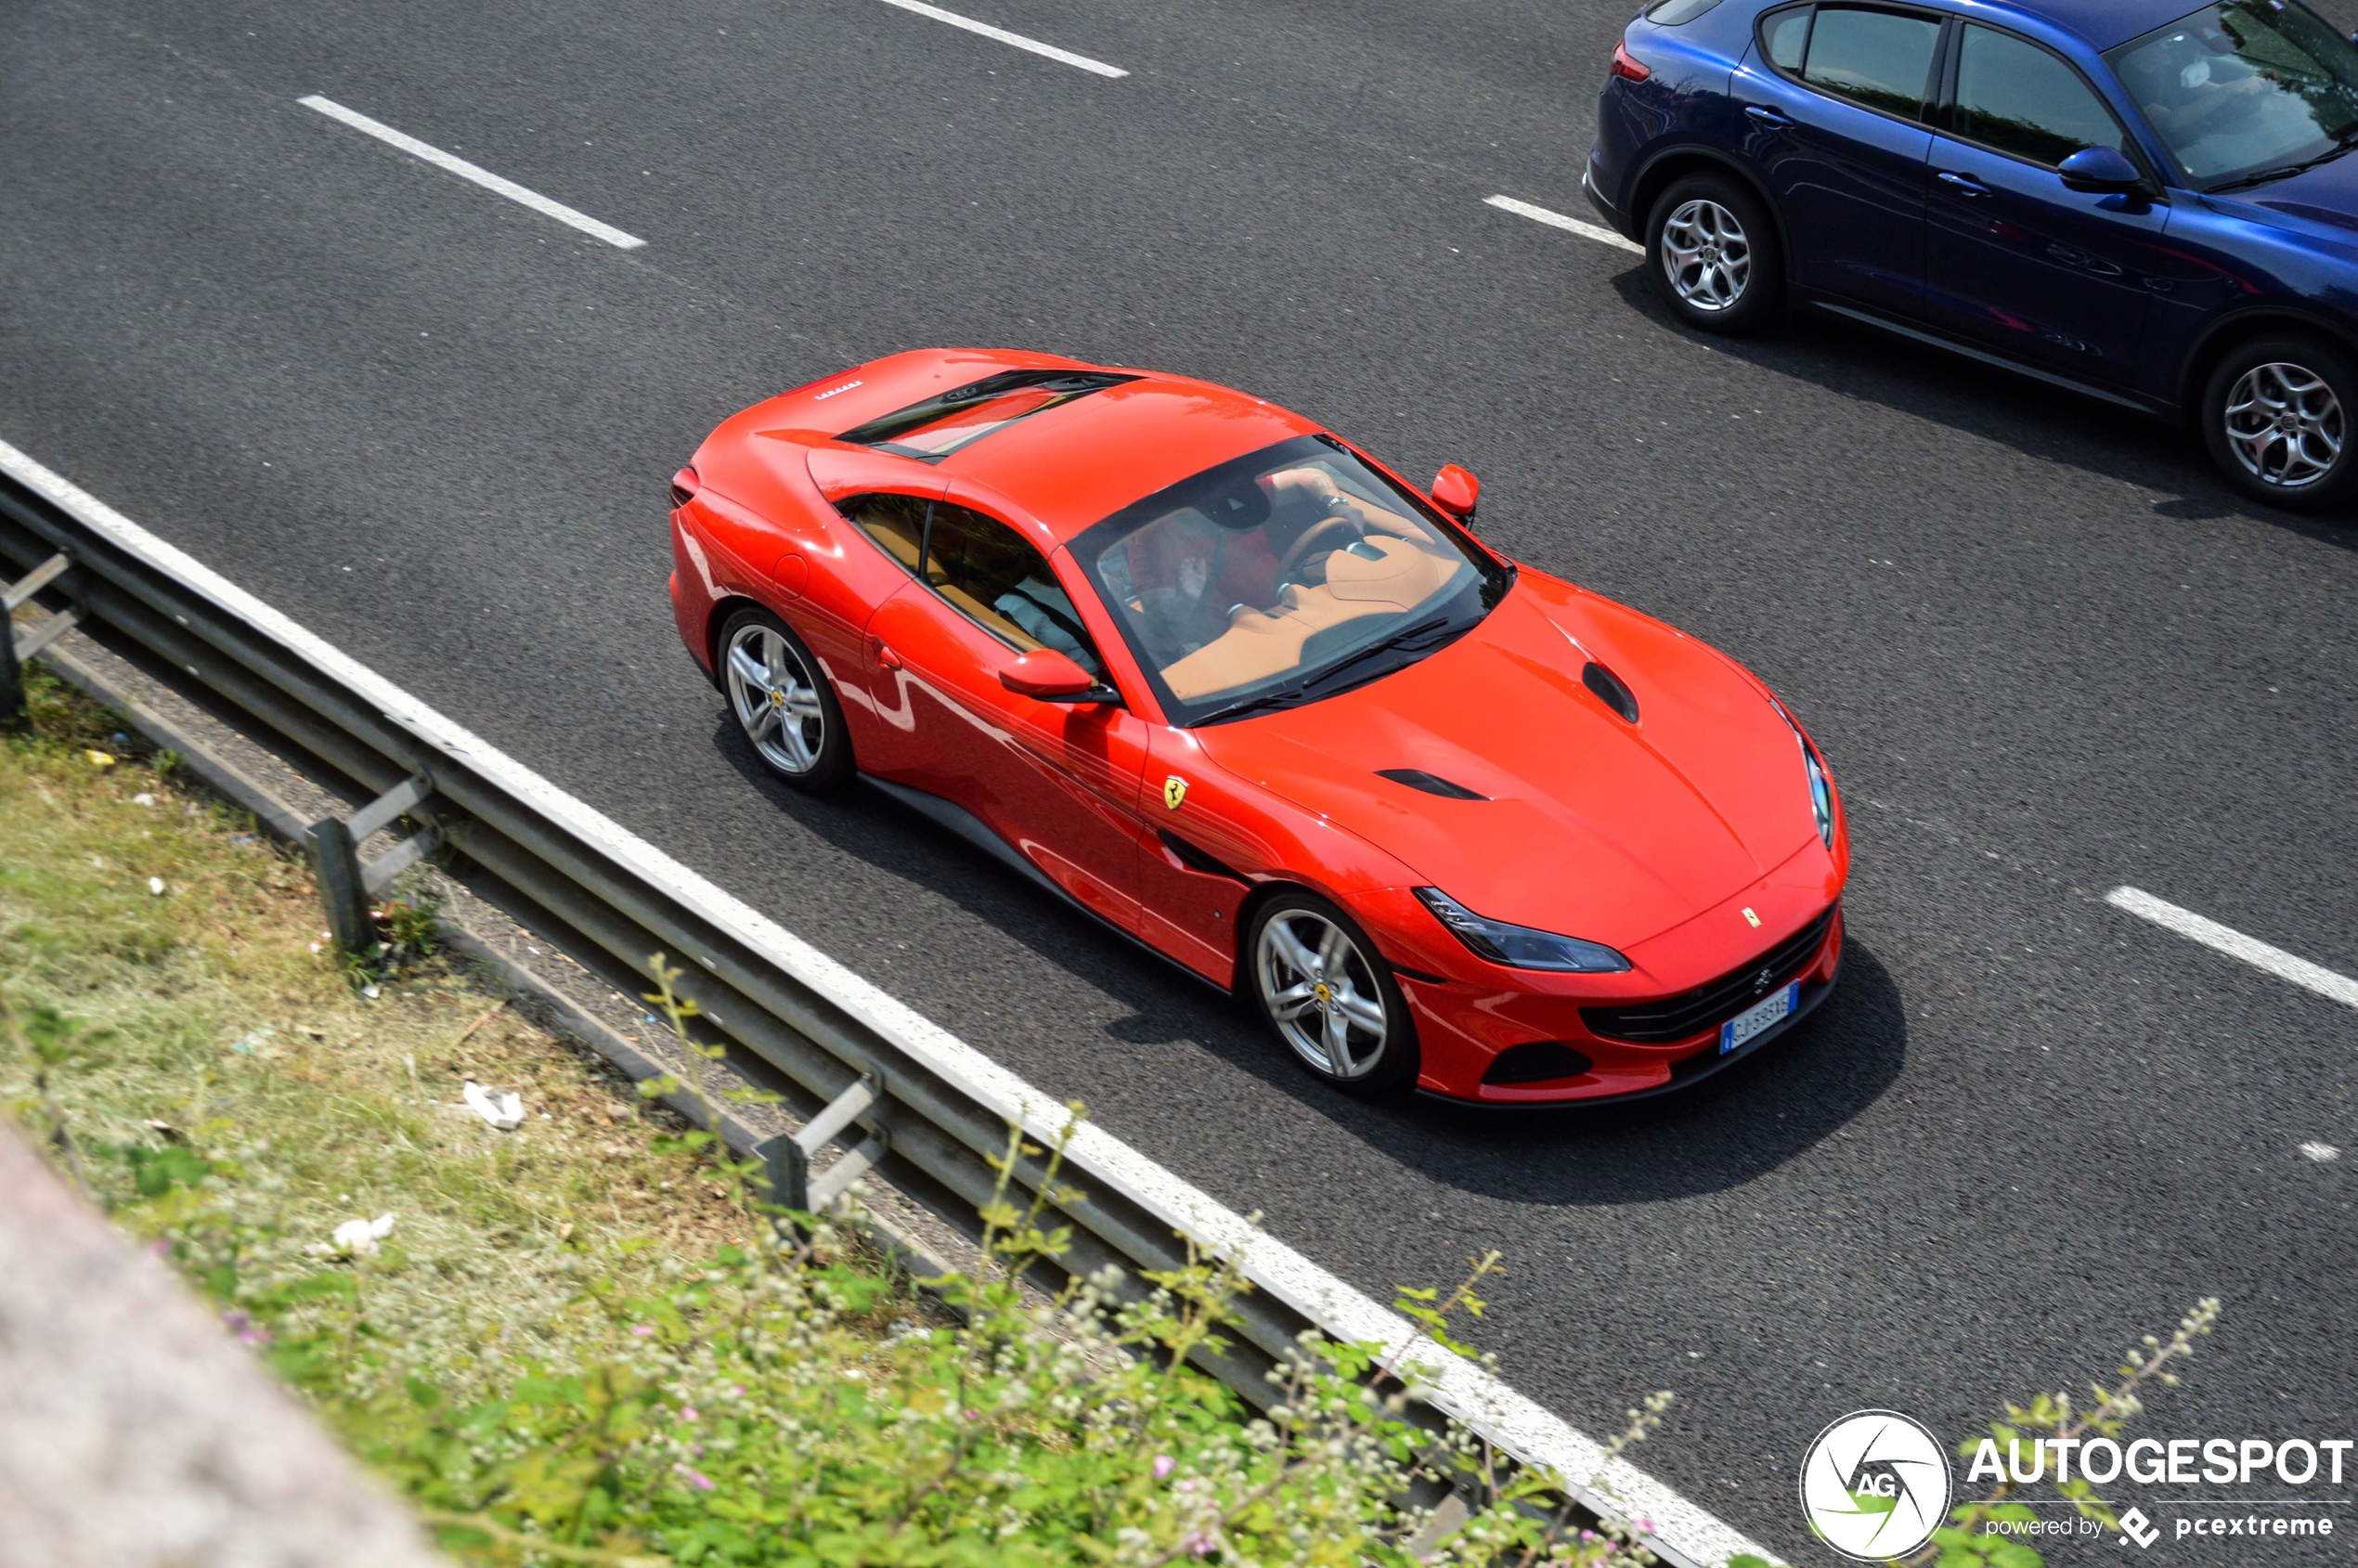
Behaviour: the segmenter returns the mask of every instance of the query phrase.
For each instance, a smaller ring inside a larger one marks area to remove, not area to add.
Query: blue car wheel
[[[1773,319],[1783,301],[1783,270],[1780,239],[1764,203],[1736,178],[1704,173],[1674,181],[1654,202],[1647,223],[1647,254],[1656,289],[1677,317],[1687,325],[1715,333],[1740,334],[1757,330]]]
[[[2243,492],[2270,504],[2309,512],[2346,504],[2358,486],[2358,466],[2350,454],[2358,417],[2358,370],[2343,352],[2318,337],[2270,333],[2240,345],[2222,357],[2208,381],[2201,414],[2207,444],[2222,473]]]

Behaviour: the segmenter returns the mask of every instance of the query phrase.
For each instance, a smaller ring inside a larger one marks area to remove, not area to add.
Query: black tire
[[[2232,349],[2214,369],[2205,387],[2199,413],[2205,442],[2221,472],[2244,494],[2270,505],[2310,512],[2349,505],[2358,486],[2358,368],[2345,350],[2319,336],[2287,332],[2263,335]]]
[[[820,662],[784,620],[767,610],[750,605],[739,608],[725,620],[716,644],[721,686],[732,714],[752,750],[782,781],[797,789],[817,793],[838,788],[852,779],[858,770],[840,706]],[[757,684],[734,660],[741,648],[771,679]]]
[[[1763,201],[1744,183],[1730,175],[1695,173],[1674,181],[1652,204],[1645,227],[1647,266],[1658,293],[1680,321],[1698,330],[1730,336],[1753,333],[1773,324],[1782,309],[1785,287],[1781,245],[1775,221]],[[1683,237],[1698,243],[1665,251],[1665,235],[1677,218],[1680,227],[1673,240]]]
[[[1336,905],[1305,890],[1279,892],[1258,907],[1243,952],[1239,984],[1280,1041],[1307,1070],[1341,1091],[1367,1097],[1395,1095],[1417,1079],[1419,1055],[1412,1017],[1395,977],[1362,927]],[[1276,927],[1315,960],[1307,965],[1288,957],[1281,939],[1268,937]],[[1342,1018],[1341,1057],[1346,1070],[1338,1070],[1329,1046],[1337,1017]],[[1328,947],[1323,935],[1314,942],[1302,940],[1311,932],[1335,932],[1346,952]],[[1371,1031],[1367,1023],[1369,1000],[1381,1006],[1380,1028]],[[1302,992],[1288,1001],[1286,991]]]

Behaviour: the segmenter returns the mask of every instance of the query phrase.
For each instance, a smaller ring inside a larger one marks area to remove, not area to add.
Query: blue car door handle
[[[1768,128],[1779,129],[1789,127],[1793,123],[1787,116],[1770,108],[1756,105],[1746,107],[1745,113],[1749,118]]]
[[[1989,187],[1971,176],[1952,172],[1941,171],[1936,176],[1963,197],[1976,199],[1989,197],[1991,193]]]

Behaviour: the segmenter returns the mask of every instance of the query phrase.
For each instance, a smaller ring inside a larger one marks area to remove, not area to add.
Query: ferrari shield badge
[[[1751,927],[1758,927],[1761,924],[1760,918],[1751,907],[1744,907],[1741,912]]]
[[[1166,777],[1163,787],[1163,799],[1167,809],[1174,811],[1179,809],[1186,796],[1188,785],[1185,780],[1176,775]]]

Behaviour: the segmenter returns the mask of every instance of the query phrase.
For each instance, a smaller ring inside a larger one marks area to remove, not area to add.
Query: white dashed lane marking
[[[1130,74],[1126,70],[953,13],[917,0],[884,0],[905,10],[1108,78],[1121,78]]]
[[[1610,228],[1503,195],[1494,195],[1484,199],[1487,205],[1628,253],[1643,254],[1643,248]]]
[[[301,104],[430,163],[618,248],[630,249],[644,246],[645,240],[589,216],[321,96],[315,95],[299,99]]]
[[[2114,889],[2105,898],[2107,903],[2313,991],[2352,1007],[2358,1007],[2358,980],[2348,978],[2134,888],[2125,886]]]

